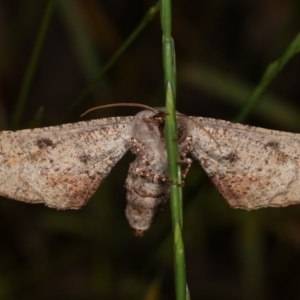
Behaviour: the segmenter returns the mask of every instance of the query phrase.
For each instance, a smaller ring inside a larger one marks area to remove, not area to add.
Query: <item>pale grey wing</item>
[[[30,130],[23,130],[14,132],[6,131],[0,133],[0,194],[13,199],[33,203],[45,203],[45,205],[59,209],[77,209],[86,203],[112,168],[130,147],[130,142],[133,119],[132,117],[119,117],[82,122],[52,127],[41,128]]]
[[[299,171],[300,161],[299,157],[300,153],[300,135],[241,125],[219,120],[191,117],[195,122],[191,122],[187,120],[188,135],[192,136],[193,140],[191,150],[191,155],[200,162],[203,168],[217,188],[231,206],[250,210],[270,206],[286,206],[292,204],[300,203],[300,188]],[[196,122],[200,125],[198,126],[194,123]]]

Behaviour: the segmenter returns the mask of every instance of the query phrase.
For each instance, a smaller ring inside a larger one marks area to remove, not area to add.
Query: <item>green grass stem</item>
[[[176,108],[176,69],[174,43],[171,34],[171,0],[161,0],[161,20],[163,35],[163,58],[164,76],[166,92],[166,140],[168,156],[170,183],[170,196],[172,220],[173,232],[174,256],[175,284],[176,300],[185,300],[189,298],[187,291],[185,263],[184,246],[182,235],[183,217],[182,209],[181,168],[179,164],[179,155],[177,139]]]

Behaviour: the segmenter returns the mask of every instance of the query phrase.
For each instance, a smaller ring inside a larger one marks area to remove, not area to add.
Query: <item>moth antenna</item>
[[[220,146],[220,145],[217,141],[208,130],[207,130],[201,125],[202,124],[192,119],[188,116],[181,113],[176,112],[176,115],[180,117],[185,118],[191,122],[192,122],[198,126],[196,127],[198,127],[210,136],[212,139],[216,144],[220,152],[221,154],[222,152]]]
[[[135,103],[115,103],[113,104],[109,104],[105,105],[97,106],[88,110],[82,114],[81,115],[80,117],[82,117],[90,112],[98,109],[109,108],[107,107],[123,106],[138,107],[155,112],[156,114],[158,111],[154,109],[153,108],[143,104]]]

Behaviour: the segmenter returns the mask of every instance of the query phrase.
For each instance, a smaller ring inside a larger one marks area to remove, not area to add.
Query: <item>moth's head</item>
[[[135,117],[133,128],[133,136],[137,139],[141,141],[150,146],[155,146],[155,144],[160,143],[164,135],[164,131],[165,115],[163,112],[159,111],[156,112],[148,110],[146,110],[138,113]]]

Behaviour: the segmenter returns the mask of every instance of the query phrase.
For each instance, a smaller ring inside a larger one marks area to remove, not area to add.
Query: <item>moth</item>
[[[164,126],[165,116],[162,108],[155,110],[144,110],[134,116],[106,118],[57,126],[16,131],[0,131],[0,195],[29,203],[42,203],[55,209],[79,209],[87,202],[113,167],[129,149],[135,155],[135,159],[130,165],[125,185],[127,192],[126,216],[130,224],[139,234],[150,228],[158,209],[169,197],[170,185],[168,178],[168,168]],[[186,174],[193,159],[198,161],[216,187],[232,207],[250,210],[265,207],[276,207],[300,203],[300,180],[299,175],[300,157],[300,135],[237,124],[215,119],[196,117],[187,117],[177,113],[178,137],[174,137],[179,147],[181,164]]]

